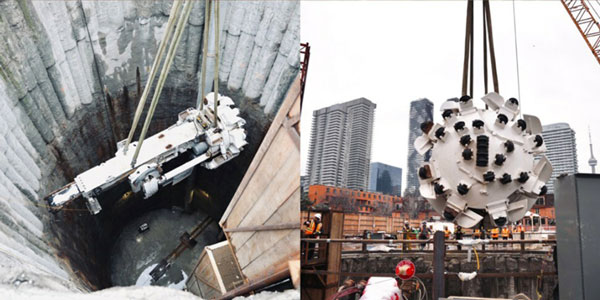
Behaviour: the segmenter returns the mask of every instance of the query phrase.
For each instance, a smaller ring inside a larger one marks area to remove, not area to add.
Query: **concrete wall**
[[[42,287],[56,289],[95,288],[100,279],[94,277],[90,268],[74,268],[83,273],[75,275],[68,264],[94,264],[94,249],[87,242],[96,239],[84,228],[98,225],[98,221],[88,217],[83,208],[53,216],[48,214],[41,199],[49,192],[72,180],[76,174],[112,156],[115,149],[114,142],[126,137],[137,102],[136,69],[140,71],[142,85],[144,85],[170,11],[170,1],[48,1],[0,0],[0,143],[0,261],[2,282],[11,282],[21,274]],[[221,31],[220,90],[232,96],[249,122],[249,139],[258,145],[299,67],[299,1],[234,2],[221,0]],[[196,1],[160,100],[151,131],[161,130],[176,120],[176,113],[196,103],[199,86],[198,77],[204,16],[204,1]],[[207,78],[211,78],[215,63],[209,61]],[[59,244],[69,248],[59,253],[55,249]],[[57,260],[55,254],[66,261]]]
[[[536,288],[542,295],[542,299],[551,299],[553,289],[558,280],[556,275],[544,278],[538,289],[536,278],[476,278],[470,281],[462,282],[455,276],[446,279],[446,296],[473,296],[486,297],[509,298],[519,293],[524,293],[532,299],[537,299]],[[342,259],[341,272],[393,273],[396,265],[402,259],[409,259],[415,263],[417,273],[432,273],[432,254],[399,254],[371,253],[367,255],[361,254],[344,254]],[[546,273],[556,272],[552,257],[545,254],[480,254],[480,273],[513,272],[529,272],[542,270]],[[445,269],[449,272],[472,272],[478,269],[474,254],[471,263],[467,261],[466,254],[446,253]],[[431,279],[424,279],[431,300]],[[342,277],[342,281],[346,278]]]

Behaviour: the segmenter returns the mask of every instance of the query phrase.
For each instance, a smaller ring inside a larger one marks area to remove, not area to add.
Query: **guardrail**
[[[428,247],[434,243],[432,239],[425,240],[403,239],[351,239],[303,238],[301,241],[305,249],[319,245],[315,251],[321,253],[326,244],[335,243],[342,243],[342,245],[361,245],[360,250],[343,250],[342,253],[349,253],[402,252],[406,253],[433,252],[433,247]],[[540,239],[516,240],[487,240],[486,243],[473,246],[478,252],[485,253],[535,253],[546,252],[546,249],[533,249],[526,246],[531,245],[551,246],[556,244],[556,240],[550,239]],[[460,247],[458,240],[445,240],[446,248],[446,253],[466,253],[469,247],[465,246]],[[368,249],[368,245],[382,245],[393,246],[387,251],[381,251]],[[309,262],[312,258],[308,257],[310,251],[304,251],[303,256],[303,263]],[[413,249],[415,245],[423,247],[423,249]],[[319,257],[324,257],[320,254]]]
[[[320,277],[331,275],[335,276],[366,277],[376,276],[395,277],[394,273],[368,273],[342,272],[338,262],[333,268],[329,266],[327,270],[316,269],[315,265],[327,262],[329,245],[334,244],[348,244],[361,245],[361,249],[357,251],[346,251],[342,253],[368,253],[379,252],[367,249],[367,245],[383,245],[394,246],[387,252],[400,253],[407,253],[424,252],[433,254],[433,272],[414,275],[423,279],[432,279],[434,295],[443,296],[445,278],[457,276],[458,273],[446,272],[444,268],[445,253],[467,253],[473,246],[479,253],[543,253],[548,251],[549,249],[535,251],[526,247],[530,245],[538,245],[543,248],[555,245],[557,240],[551,239],[528,239],[506,240],[488,240],[483,244],[470,246],[462,245],[462,249],[458,249],[459,244],[458,240],[445,240],[442,232],[437,232],[434,239],[423,240],[405,239],[342,239],[320,238],[301,238],[302,248],[302,274],[318,276],[325,288],[336,289],[335,285],[330,286]],[[479,278],[536,277],[555,276],[556,272],[531,271],[525,272],[477,273]],[[422,250],[413,250],[411,246],[427,246]],[[318,253],[317,258],[313,259],[313,253]],[[430,251],[428,245],[433,244]]]

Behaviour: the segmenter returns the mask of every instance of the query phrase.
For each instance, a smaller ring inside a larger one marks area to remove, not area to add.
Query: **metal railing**
[[[342,243],[342,254],[361,253],[379,253],[383,252],[396,253],[417,253],[424,252],[429,253],[433,252],[433,239],[422,240],[412,239],[340,239],[318,238],[301,238],[302,248],[302,264],[317,264],[327,258],[327,244],[336,243]],[[467,253],[469,247],[474,247],[479,253],[540,253],[547,252],[551,246],[556,245],[556,240],[550,239],[527,239],[487,240],[485,243],[473,246],[464,246],[459,244],[458,240],[449,239],[445,241],[446,253]],[[386,249],[373,247],[369,248],[370,245],[384,245],[389,247]],[[315,250],[312,251],[306,251],[311,248]]]

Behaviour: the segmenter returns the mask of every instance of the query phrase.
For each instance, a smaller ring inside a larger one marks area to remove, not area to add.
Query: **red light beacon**
[[[403,280],[407,280],[413,277],[415,273],[415,265],[409,260],[406,259],[401,261],[396,265],[395,272],[398,277]]]

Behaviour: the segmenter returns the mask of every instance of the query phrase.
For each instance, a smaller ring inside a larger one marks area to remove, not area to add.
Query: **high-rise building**
[[[308,196],[308,191],[309,185],[308,180],[308,176],[304,175],[300,177],[300,181],[301,197],[303,199]]]
[[[380,192],[384,194],[401,196],[402,191],[401,187],[402,179],[402,169],[400,168],[378,162],[373,162],[375,163],[371,163],[370,170],[369,183],[368,190]]]
[[[544,125],[542,135],[547,148],[546,156],[551,163],[553,168],[551,179],[547,183],[548,191],[549,195],[554,193],[554,181],[556,177],[562,174],[573,174],[577,172],[578,168],[575,133],[569,126],[567,123],[553,123],[555,124]]]
[[[416,138],[422,135],[421,124],[427,121],[433,121],[433,102],[425,98],[413,101],[410,103],[409,123],[409,135],[408,146],[407,169],[407,175],[405,195],[419,195],[419,184],[417,172],[423,161],[428,161],[430,156],[430,152],[427,152],[425,156],[420,155],[416,150],[414,146],[414,142]]]
[[[335,105],[314,111],[312,124],[308,163],[309,185],[325,185],[348,188],[358,190],[366,190],[368,183],[371,149],[375,104],[365,98],[361,98]]]

